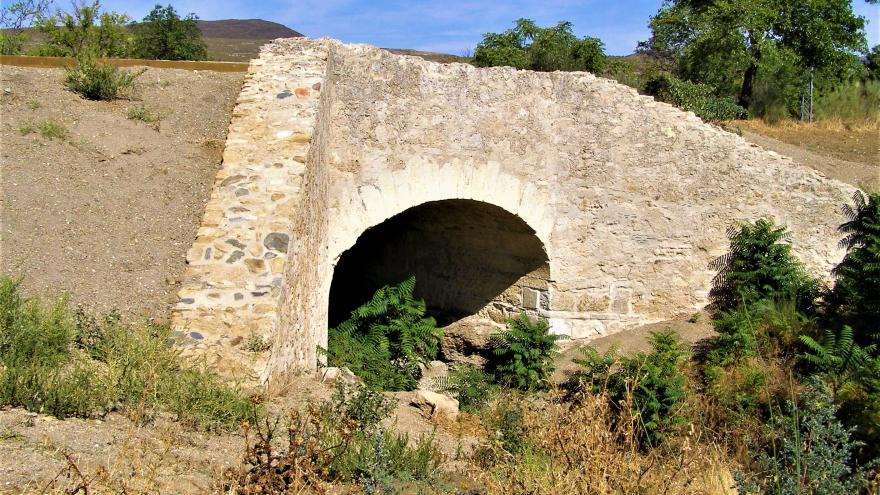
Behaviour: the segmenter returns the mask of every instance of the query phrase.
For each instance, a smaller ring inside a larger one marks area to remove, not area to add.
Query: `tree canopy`
[[[588,71],[601,74],[605,70],[606,60],[604,45],[598,38],[587,37],[579,38],[574,35],[571,22],[560,22],[555,27],[541,28],[534,21],[527,19],[518,19],[515,23],[515,27],[502,33],[486,33],[474,52],[473,63],[479,67],[504,66],[541,71]]]
[[[207,56],[207,48],[202,38],[202,34],[196,22],[198,18],[195,14],[191,13],[181,18],[170,4],[165,7],[157,4],[151,12],[139,23],[133,26],[136,35],[135,48],[135,55],[139,58],[173,60],[205,60]]]
[[[120,57],[128,54],[131,39],[124,29],[129,20],[127,15],[114,12],[102,11],[99,0],[90,3],[76,2],[68,13],[57,8],[54,14],[39,19],[35,25],[48,37],[47,43],[39,48],[40,55],[53,56],[70,56],[77,57],[84,55],[99,57]]]
[[[650,22],[653,37],[642,46],[645,50],[672,63],[680,76],[686,79],[715,86],[721,94],[737,94],[738,104],[748,107],[752,101],[757,75],[771,52],[781,52],[803,71],[812,71],[840,79],[859,67],[859,53],[865,53],[867,46],[864,31],[865,19],[854,14],[850,0],[673,0],[665,3]]]

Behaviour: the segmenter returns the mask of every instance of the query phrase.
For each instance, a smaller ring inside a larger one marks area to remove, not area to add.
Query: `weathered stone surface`
[[[315,368],[317,346],[327,346],[328,300],[335,265],[365,230],[418,205],[436,201],[469,200],[493,205],[524,221],[547,254],[547,265],[520,278],[476,313],[499,323],[521,309],[549,319],[553,332],[585,339],[692,312],[704,306],[712,275],[707,263],[727,249],[725,231],[732,223],[770,217],[789,226],[795,251],[816,274],[827,275],[844,253],[837,247],[839,210],[855,189],[751,144],[695,117],[609,80],[586,73],[537,73],[506,68],[479,69],[463,64],[437,64],[360,45],[346,45],[332,40],[284,39],[266,45],[251,66],[231,122],[222,165],[197,238],[187,256],[188,266],[173,324],[177,331],[198,331],[204,338],[187,350],[223,367],[266,380],[291,368]],[[252,334],[275,335],[269,360],[254,358],[228,345],[233,338]],[[241,241],[247,256],[272,261],[256,273],[240,260],[225,263],[236,248],[223,240]],[[455,259],[442,261],[455,269]]]
[[[455,421],[459,415],[459,401],[443,394],[425,390],[417,390],[413,398],[411,403],[421,411],[427,417],[435,419],[440,418],[444,418]]]

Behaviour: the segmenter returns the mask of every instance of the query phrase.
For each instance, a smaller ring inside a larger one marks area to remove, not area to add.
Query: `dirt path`
[[[850,138],[855,141],[849,153],[844,152],[847,145],[839,135],[844,131],[825,130],[814,128],[801,129],[797,126],[775,128],[758,123],[736,123],[745,139],[764,148],[792,158],[796,162],[818,170],[827,176],[869,191],[880,191],[880,133],[868,131],[853,132],[858,138]]]
[[[649,324],[607,336],[595,339],[587,343],[573,342],[563,346],[563,350],[555,359],[556,369],[553,376],[553,381],[560,383],[564,381],[570,373],[580,368],[573,360],[581,357],[579,349],[588,345],[603,353],[613,348],[622,355],[630,355],[640,352],[650,352],[650,336],[652,332],[659,332],[669,330],[677,334],[685,344],[692,345],[717,335],[708,314],[701,312],[688,319],[672,320]]]
[[[25,289],[32,294],[69,293],[72,301],[100,314],[117,308],[127,318],[166,318],[184,267],[184,255],[194,239],[220,160],[231,112],[245,74],[161,69],[149,69],[141,78],[133,101],[92,102],[63,89],[63,70],[1,66],[0,71],[0,169],[2,173],[2,226],[0,246],[3,274],[23,276]],[[20,129],[54,121],[68,131],[65,138],[49,139],[37,132],[26,134]],[[156,124],[127,119],[129,108],[141,106],[160,119]]]

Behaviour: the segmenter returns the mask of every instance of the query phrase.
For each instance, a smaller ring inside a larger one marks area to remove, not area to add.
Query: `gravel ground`
[[[232,109],[245,74],[163,69],[150,69],[142,75],[130,100],[93,103],[63,88],[63,70],[1,66],[0,73],[0,169],[2,192],[0,235],[0,253],[3,274],[24,277],[24,288],[31,294],[55,295],[67,292],[72,302],[98,314],[116,309],[127,319],[166,319],[184,269],[185,254],[194,239],[220,160]],[[51,139],[37,132],[25,134],[21,128],[52,120],[67,129],[67,137]],[[131,107],[142,107],[160,119],[153,124],[127,118]]]

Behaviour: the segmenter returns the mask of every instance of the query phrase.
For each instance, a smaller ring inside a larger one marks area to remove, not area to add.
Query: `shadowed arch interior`
[[[533,230],[520,218],[497,206],[473,200],[445,200],[424,203],[409,209],[365,231],[351,248],[341,255],[334,271],[330,292],[328,322],[331,328],[345,320],[355,308],[370,298],[376,289],[384,285],[397,283],[412,275],[416,276],[416,296],[425,299],[430,314],[442,325],[482,311],[490,316],[518,310],[523,304],[523,288],[530,288],[536,291],[546,291],[549,277],[548,259],[543,246]]]

